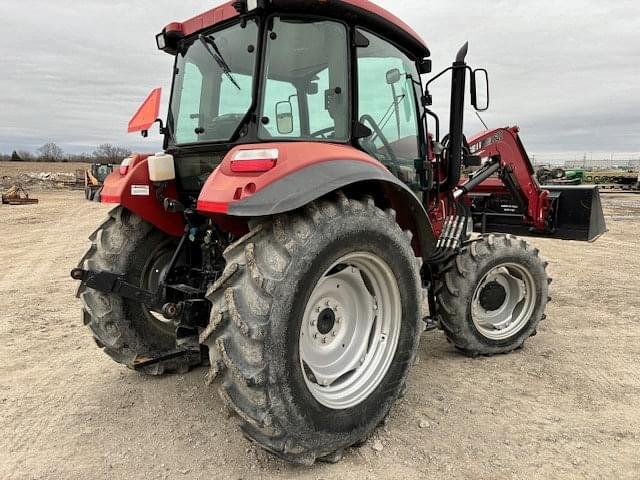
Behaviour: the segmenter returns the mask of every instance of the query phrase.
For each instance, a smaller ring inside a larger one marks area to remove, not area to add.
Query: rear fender
[[[101,203],[118,204],[134,213],[155,226],[160,230],[172,236],[178,237],[184,235],[185,223],[181,214],[172,214],[166,212],[160,199],[157,186],[149,180],[148,164],[147,159],[149,155],[134,155],[127,171],[124,175],[120,173],[120,169],[116,168],[105,180],[101,196]],[[177,198],[178,194],[175,182],[171,180],[161,192],[163,197]]]
[[[361,195],[370,194],[397,211],[397,219],[402,228],[411,230],[414,234],[414,249],[425,258],[429,257],[435,248],[436,242],[428,216],[420,200],[407,186],[394,176],[377,160],[353,147],[329,144],[307,143],[283,143],[237,147],[228,154],[218,168],[208,179],[198,199],[198,211],[203,214],[217,217],[218,221],[224,221],[221,216],[249,219],[286,213],[299,209],[313,201],[339,190]],[[279,152],[278,162],[275,168],[263,174],[239,174],[231,172],[230,161],[238,149],[277,148]]]

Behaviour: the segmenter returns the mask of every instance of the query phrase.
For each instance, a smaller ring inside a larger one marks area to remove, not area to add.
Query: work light
[[[156,34],[156,39],[157,45],[159,50],[165,50],[166,48],[166,41],[164,32],[157,35]]]
[[[269,0],[240,0],[233,4],[234,8],[241,14],[249,13],[255,10],[268,7]]]

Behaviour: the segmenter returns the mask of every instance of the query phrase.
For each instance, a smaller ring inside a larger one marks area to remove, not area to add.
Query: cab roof
[[[368,0],[270,0],[270,9],[284,12],[313,14],[338,19],[345,19],[381,34],[398,45],[417,58],[424,58],[430,56],[430,52],[427,46],[420,36],[403,21],[388,11]],[[164,31],[177,31],[187,36],[240,16],[235,6],[238,2],[234,0],[221,5],[181,23],[170,23]]]

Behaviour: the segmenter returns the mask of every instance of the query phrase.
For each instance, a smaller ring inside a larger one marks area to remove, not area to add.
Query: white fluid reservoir
[[[147,162],[148,160],[149,177],[152,182],[163,182],[173,180],[176,178],[174,159],[172,155],[161,153],[148,157]]]

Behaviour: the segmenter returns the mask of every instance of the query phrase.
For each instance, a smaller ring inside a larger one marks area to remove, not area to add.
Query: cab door
[[[372,33],[364,30],[358,30],[359,44],[364,46],[357,47],[357,66],[358,84],[357,117],[360,122],[372,131],[371,135],[359,140],[361,148],[379,160],[395,175],[415,191],[422,191],[415,165],[417,160],[423,157],[420,139],[421,132],[420,128],[417,99],[420,91],[419,83],[420,79],[416,64],[394,45]]]

